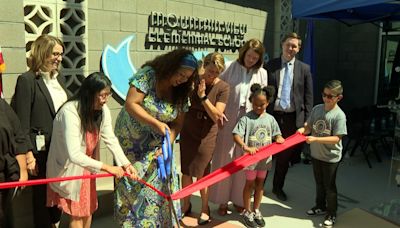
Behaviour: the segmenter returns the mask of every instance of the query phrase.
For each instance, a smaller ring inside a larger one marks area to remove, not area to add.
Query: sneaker
[[[265,225],[265,221],[261,213],[258,209],[255,210],[254,221],[257,223],[258,227],[264,227]]]
[[[333,227],[334,223],[335,225],[336,220],[336,216],[328,215],[325,218],[324,223],[323,221],[323,226],[326,227]]]
[[[257,226],[257,224],[254,219],[255,214],[252,212],[246,211],[242,214],[243,220],[243,222],[246,227],[252,228],[256,228]]]
[[[319,208],[315,207],[312,208],[306,212],[307,214],[307,215],[311,216],[318,215],[322,215],[326,213],[326,210],[324,209]]]

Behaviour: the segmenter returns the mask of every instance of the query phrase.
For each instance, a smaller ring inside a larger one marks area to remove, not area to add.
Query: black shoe
[[[287,200],[287,196],[283,190],[278,190],[274,189],[273,188],[272,193],[275,194],[278,199],[282,201],[286,201]]]
[[[243,224],[247,227],[250,228],[256,228],[258,226],[254,219],[255,214],[253,212],[245,211],[244,211],[242,215]]]
[[[265,221],[261,213],[258,209],[256,209],[254,217],[254,221],[257,223],[258,227],[264,227],[265,225]]]
[[[307,215],[312,216],[321,215],[326,214],[326,209],[322,208],[319,208],[315,206],[315,207],[312,208],[306,212]]]

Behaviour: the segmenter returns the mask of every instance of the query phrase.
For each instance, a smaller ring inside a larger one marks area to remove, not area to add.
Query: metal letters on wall
[[[247,25],[233,22],[227,22],[210,19],[188,16],[178,16],[172,13],[165,15],[160,12],[151,12],[148,23],[148,34],[146,34],[146,46],[154,45],[167,46],[186,46],[204,48],[213,48],[217,51],[231,50],[234,51],[240,48],[244,43],[244,36],[247,31]]]

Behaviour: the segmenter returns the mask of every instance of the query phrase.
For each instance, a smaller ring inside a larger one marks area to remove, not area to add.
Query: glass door
[[[400,38],[400,32],[396,33],[382,34],[382,40],[380,64],[380,70],[379,74],[377,104],[380,105],[387,105],[394,102],[396,100],[400,101],[400,93],[399,89],[400,83],[400,44],[399,46]]]
[[[377,103],[379,108],[386,109],[390,112],[389,118],[385,121],[390,133],[393,134],[393,142],[391,150],[392,156],[389,179],[390,185],[399,186],[400,188],[400,22],[391,24],[391,31],[381,33],[381,46],[379,72]],[[388,120],[390,124],[387,124]]]

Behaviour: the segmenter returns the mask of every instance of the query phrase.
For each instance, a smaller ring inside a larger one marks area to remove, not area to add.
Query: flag
[[[5,65],[4,59],[2,54],[1,45],[0,47],[0,97],[3,98],[3,89],[2,78],[2,74],[5,70],[6,66]]]
[[[0,47],[0,74],[4,72],[6,67],[5,64],[2,53],[1,46]]]

